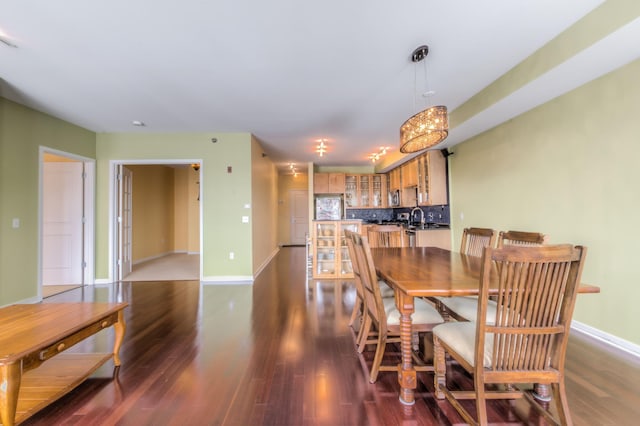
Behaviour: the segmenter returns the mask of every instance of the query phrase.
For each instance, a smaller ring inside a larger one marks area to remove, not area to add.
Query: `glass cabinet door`
[[[353,274],[353,271],[348,249],[346,242],[345,232],[346,230],[357,233],[359,232],[359,225],[355,223],[342,223],[340,226],[340,271],[341,275],[349,275]]]
[[[375,175],[371,177],[372,183],[372,207],[382,207],[382,201],[383,197],[382,188],[382,175]]]
[[[357,185],[357,177],[352,175],[347,175],[345,178],[345,203],[346,207],[354,207],[358,206]]]
[[[359,187],[360,193],[360,206],[365,207],[370,207],[369,193],[370,185],[369,175],[360,175],[360,183]]]
[[[336,271],[336,249],[335,245],[336,237],[336,226],[335,222],[327,222],[329,223],[318,222],[316,225],[316,271],[316,275],[335,275]]]

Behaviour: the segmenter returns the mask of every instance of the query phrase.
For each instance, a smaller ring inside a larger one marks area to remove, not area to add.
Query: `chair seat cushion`
[[[392,288],[383,280],[379,280],[378,283],[380,290],[382,298],[394,298],[395,296],[393,288]]]
[[[440,324],[444,322],[444,320],[435,307],[429,303],[421,299],[415,298],[414,301],[414,306],[415,310],[412,316],[412,322],[415,324]],[[383,302],[387,316],[387,325],[399,325],[400,321],[400,312],[397,310],[394,299],[388,299],[384,298]]]
[[[433,334],[437,337],[472,366],[475,365],[474,355],[475,349],[476,322],[450,322],[438,325],[433,328]],[[484,367],[490,367],[492,360],[492,350],[494,337],[492,333],[487,333],[485,339],[484,362]]]
[[[455,297],[438,297],[437,299],[446,307],[468,321],[477,321],[478,297],[457,296]],[[495,322],[497,305],[495,301],[489,300],[487,305],[486,320],[487,324],[494,324]]]

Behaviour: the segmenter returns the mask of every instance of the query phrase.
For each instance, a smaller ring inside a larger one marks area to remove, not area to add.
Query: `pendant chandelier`
[[[445,139],[448,135],[448,120],[447,107],[442,105],[429,107],[417,113],[404,122],[400,129],[400,152],[405,153],[413,153],[433,147]],[[415,49],[410,60],[415,63],[423,61],[428,54],[429,50],[428,46],[424,45]],[[431,96],[433,92],[428,90],[428,83],[427,90],[423,96]],[[426,79],[426,62],[425,64],[425,81]]]

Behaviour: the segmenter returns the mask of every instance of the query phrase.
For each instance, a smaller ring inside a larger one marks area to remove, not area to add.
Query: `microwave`
[[[400,205],[400,190],[389,191],[389,206],[392,207],[399,207]]]

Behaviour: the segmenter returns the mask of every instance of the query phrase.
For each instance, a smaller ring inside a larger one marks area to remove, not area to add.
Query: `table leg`
[[[533,390],[533,397],[540,401],[545,402],[550,402],[552,398],[550,386],[549,384],[534,383]]]
[[[22,367],[21,361],[9,364],[4,364],[0,365],[0,419],[3,426],[13,426],[15,423],[15,417],[21,381]]]
[[[121,362],[119,355],[119,351],[123,341],[126,328],[126,325],[124,319],[124,313],[122,308],[118,313],[118,321],[114,324],[115,336],[114,346],[113,351],[114,363],[116,367],[120,366]]]
[[[400,313],[400,332],[401,346],[402,362],[398,367],[398,378],[400,386],[400,402],[407,405],[411,405],[415,404],[414,395],[414,390],[417,384],[416,371],[413,366],[412,351],[412,321],[411,316],[414,311],[414,298],[398,291],[396,293],[396,305]]]

